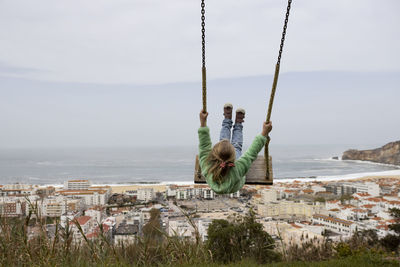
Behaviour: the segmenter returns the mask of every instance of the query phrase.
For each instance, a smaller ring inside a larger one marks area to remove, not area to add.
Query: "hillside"
[[[374,149],[370,150],[356,150],[352,149],[344,152],[342,158],[344,160],[357,160],[368,161],[386,164],[399,165],[400,167],[400,141],[395,141],[397,142],[392,142],[385,145],[379,148]]]

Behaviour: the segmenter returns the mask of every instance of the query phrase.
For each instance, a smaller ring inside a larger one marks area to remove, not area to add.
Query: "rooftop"
[[[347,225],[352,225],[353,223],[353,222],[337,218],[330,217],[325,215],[319,214],[315,214],[314,213],[313,218],[322,219],[333,222],[341,223]]]
[[[80,224],[78,225],[84,225],[93,217],[87,216],[80,216],[82,217],[74,218],[76,219],[72,221],[71,220],[70,225],[74,225],[76,221],[78,223]]]
[[[137,234],[139,229],[138,230],[138,225],[134,224],[131,224],[121,223],[116,229],[114,234],[117,235],[132,235]]]

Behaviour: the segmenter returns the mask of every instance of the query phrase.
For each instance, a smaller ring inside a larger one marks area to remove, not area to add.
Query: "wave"
[[[307,177],[301,178],[287,178],[275,179],[275,181],[280,182],[287,182],[302,181],[306,182],[315,181],[334,181],[345,180],[349,180],[366,177],[369,176],[400,176],[400,169],[398,170],[383,171],[377,172],[369,172],[355,173],[342,175],[324,176]]]
[[[375,162],[371,161],[355,160],[342,160],[341,156],[340,158],[339,156],[338,159],[328,158],[316,158],[312,160],[318,161],[322,161],[337,162],[346,162],[351,163],[366,164],[380,166],[388,167],[392,167],[398,169],[400,169],[400,166],[398,165],[382,163]]]

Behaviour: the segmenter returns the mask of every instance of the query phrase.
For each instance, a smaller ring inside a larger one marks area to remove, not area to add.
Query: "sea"
[[[94,184],[134,184],[157,183],[193,183],[195,158],[197,147],[130,147],[128,148],[57,148],[4,149],[0,149],[0,184],[18,183],[60,185],[65,181],[71,179],[89,179]],[[355,178],[371,175],[400,175],[400,167],[396,166],[358,161],[344,161],[339,158],[344,151],[350,148],[364,149],[369,146],[329,145],[271,145],[270,149],[273,160],[274,181],[286,181],[335,180]],[[338,161],[332,157],[339,157]]]

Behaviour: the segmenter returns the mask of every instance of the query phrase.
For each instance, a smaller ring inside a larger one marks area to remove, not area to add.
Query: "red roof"
[[[305,193],[312,193],[315,191],[310,189],[306,189],[302,191]]]
[[[284,192],[289,193],[294,193],[298,191],[294,190],[291,190],[288,189],[284,190]]]
[[[367,211],[368,210],[360,209],[354,209],[351,211],[355,212],[359,212],[366,213]]]
[[[386,225],[380,225],[375,228],[380,229],[388,230],[388,226]]]
[[[97,238],[99,236],[100,232],[100,228],[99,227],[95,227],[97,228],[92,232],[86,235],[86,237],[90,239],[93,238]],[[103,224],[103,232],[106,233],[110,230],[110,226],[106,224]]]
[[[368,204],[361,206],[368,209],[370,209],[376,206],[376,205],[371,204]]]
[[[81,224],[81,226],[86,224],[92,217],[88,216],[80,216],[82,217],[75,218],[75,220],[70,222],[70,224],[75,224],[76,221],[80,226]]]
[[[381,202],[384,200],[380,198],[369,198],[366,200],[374,202]]]
[[[295,223],[291,223],[289,224],[296,228],[303,228],[300,226],[295,224]]]
[[[366,197],[371,196],[370,194],[366,193],[356,193],[356,195],[358,195],[362,197]]]

